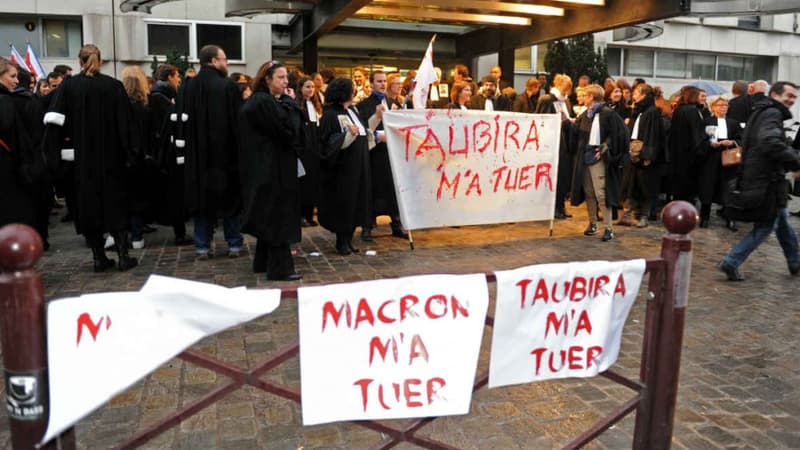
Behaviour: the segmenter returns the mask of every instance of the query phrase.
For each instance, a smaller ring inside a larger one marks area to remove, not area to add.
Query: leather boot
[[[392,221],[390,222],[390,226],[392,230],[392,236],[403,239],[408,239],[409,237],[407,233],[403,231],[401,222],[399,218],[392,218]]]
[[[92,250],[93,256],[93,270],[98,273],[106,270],[114,266],[116,262],[106,256],[104,246],[102,235],[98,234],[96,235],[87,235],[86,240]]]
[[[349,247],[349,237],[347,233],[336,233],[336,252],[340,255],[349,255],[352,253]]]
[[[138,262],[135,258],[129,257],[128,252],[130,241],[130,237],[127,231],[114,233],[115,240],[117,243],[117,251],[119,259],[118,266],[118,271],[125,271],[137,266]]]

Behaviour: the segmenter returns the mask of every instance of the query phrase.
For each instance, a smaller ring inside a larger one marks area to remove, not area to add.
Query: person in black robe
[[[22,181],[33,196],[35,207],[35,219],[32,225],[40,235],[45,250],[49,249],[49,217],[53,200],[52,181],[46,169],[45,157],[41,149],[44,129],[43,120],[44,112],[41,106],[41,101],[28,88],[32,81],[31,73],[17,66],[19,84],[11,93],[11,97],[20,126],[19,131],[24,134],[22,141],[27,143],[22,154],[23,158],[22,173]]]
[[[668,144],[670,157],[671,192],[673,200],[682,200],[693,202],[698,192],[698,176],[699,172],[698,159],[705,149],[704,145],[708,138],[705,132],[705,126],[699,106],[700,90],[692,86],[685,86],[681,91],[677,106],[673,113],[671,124]]]
[[[48,127],[59,126],[67,127],[74,147],[76,204],[75,219],[76,232],[85,236],[93,252],[95,272],[101,272],[113,266],[114,262],[105,256],[102,235],[105,231],[112,233],[116,242],[119,259],[117,266],[119,270],[127,270],[137,265],[137,260],[128,256],[128,213],[125,180],[126,166],[131,163],[133,156],[131,150],[131,114],[129,101],[121,82],[99,72],[102,62],[100,52],[96,46],[90,44],[81,48],[79,55],[82,69],[81,73],[66,79],[55,92],[50,111],[45,116],[44,122]]]
[[[408,239],[408,235],[403,231],[395,192],[394,184],[382,118],[382,113],[390,108],[386,95],[387,85],[387,79],[384,71],[373,71],[370,75],[370,81],[372,88],[371,95],[359,103],[358,109],[361,122],[368,125],[368,132],[374,140],[370,139],[370,145],[374,145],[369,152],[370,160],[370,175],[372,183],[372,200],[370,217],[374,218],[381,215],[388,215],[391,220],[390,224],[393,237]],[[372,230],[373,220],[369,220],[362,228],[361,239],[366,242],[373,242]]]
[[[0,57],[0,206],[0,226],[12,223],[21,223],[34,226],[36,222],[35,195],[33,186],[26,179],[26,162],[30,160],[29,154],[32,149],[30,138],[23,119],[16,108],[13,91],[18,87],[18,69],[9,61]]]
[[[633,90],[634,110],[628,127],[631,132],[631,139],[642,141],[642,147],[638,162],[631,161],[623,170],[622,193],[622,200],[628,203],[619,224],[631,224],[631,216],[635,214],[638,219],[637,226],[641,228],[647,227],[653,194],[658,192],[660,178],[653,170],[662,153],[666,140],[666,135],[660,109],[655,104],[653,88],[649,84],[639,83]]]
[[[515,98],[512,107],[513,112],[529,113],[530,114],[536,110],[540,92],[540,88],[539,81],[534,77],[530,77],[526,83],[526,90]]]
[[[239,117],[239,155],[244,206],[242,231],[255,236],[257,241],[252,270],[257,273],[266,272],[267,280],[282,280],[293,281],[303,277],[295,271],[290,247],[291,243],[300,241],[300,220],[298,175],[302,174],[299,169],[298,156],[303,147],[302,112],[295,101],[293,89],[288,89],[288,73],[286,67],[280,63],[270,62],[262,65],[253,81],[253,92],[241,110]]]
[[[240,216],[242,202],[237,153],[237,119],[241,103],[241,94],[236,84],[227,77],[227,59],[223,48],[208,44],[201,49],[199,59],[202,66],[197,76],[185,80],[177,102],[177,113],[180,119],[176,146],[185,153],[185,205],[194,222],[194,236],[197,258],[204,261],[210,257],[214,226],[218,218],[222,218],[224,235],[228,245],[228,257],[239,257],[243,243]]]
[[[598,209],[602,208],[605,229],[602,240],[609,241],[615,237],[612,227],[612,208],[621,206],[621,191],[622,169],[629,161],[630,138],[627,128],[618,114],[606,106],[603,100],[604,92],[602,87],[593,84],[585,87],[587,108],[576,120],[576,154],[572,179],[571,204],[576,207],[586,200],[589,220],[589,225],[583,234],[590,236],[599,233],[595,221],[598,214]],[[599,129],[593,130],[596,125]]]
[[[738,170],[738,166],[723,167],[721,161],[721,152],[727,149],[735,147],[741,140],[741,126],[734,120],[727,117],[728,102],[724,97],[719,97],[710,105],[715,117],[704,120],[705,132],[710,138],[704,142],[704,153],[698,157],[699,175],[698,181],[699,197],[701,203],[700,216],[700,227],[708,228],[712,203],[723,205],[729,181],[735,178]],[[732,231],[738,231],[735,221],[726,219],[726,227]]]
[[[566,210],[565,203],[570,191],[572,182],[573,162],[573,125],[566,112],[566,105],[553,94],[540,95],[535,112],[537,114],[561,114],[561,135],[559,143],[559,160],[556,187],[556,197],[554,215],[554,219],[565,219],[573,217]],[[557,106],[560,101],[561,107]]]
[[[301,211],[304,226],[318,226],[314,218],[314,211],[319,202],[320,182],[320,164],[318,131],[322,108],[314,79],[310,77],[302,77],[298,83],[297,93],[300,97],[299,106],[303,113],[303,145],[299,156],[305,171],[305,175],[299,179],[300,187]]]
[[[371,221],[369,207],[371,200],[370,160],[368,147],[367,128],[361,121],[357,110],[351,106],[354,91],[352,82],[346,78],[335,78],[328,86],[326,93],[326,101],[320,126],[320,149],[322,176],[322,189],[318,215],[320,224],[329,231],[336,233],[336,251],[341,255],[348,255],[359,250],[352,245],[352,239],[355,228]]]
[[[184,203],[184,170],[183,157],[179,158],[174,143],[175,126],[178,122],[178,118],[175,112],[175,101],[181,82],[181,76],[176,66],[165,64],[158,67],[157,81],[151,90],[149,96],[149,102],[151,114],[150,145],[155,165],[159,170],[158,190],[162,193],[156,201],[156,211],[157,221],[172,227],[174,234],[174,244],[178,246],[192,244],[193,240],[187,236],[185,223],[187,215]]]
[[[748,82],[744,81],[735,81],[732,87],[732,91],[733,97],[729,102],[727,117],[733,120],[738,124],[745,124],[750,116],[752,109],[752,104],[750,96],[747,96]]]

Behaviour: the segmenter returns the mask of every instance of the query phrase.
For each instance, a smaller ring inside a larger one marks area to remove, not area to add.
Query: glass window
[[[758,30],[761,26],[761,16],[744,16],[738,18],[738,26],[741,28]]]
[[[747,76],[746,71],[745,58],[736,56],[719,56],[718,59],[719,67],[718,78],[719,80],[730,81],[752,79],[751,76]],[[750,73],[752,76],[752,61],[750,67]]]
[[[42,22],[44,30],[45,43],[43,56],[50,57],[77,58],[82,44],[82,27],[80,19],[43,19]]]
[[[147,23],[148,55],[166,55],[168,52],[176,50],[185,55],[189,55],[189,24],[163,24]]]
[[[645,76],[652,77],[653,75],[654,52],[651,50],[626,49],[624,55],[625,75],[630,76]]]
[[[687,78],[687,54],[684,53],[659,51],[657,55],[657,59],[656,76],[666,78],[678,78],[680,79]]]
[[[520,48],[516,48],[514,52],[514,66],[515,70],[521,69],[526,70],[531,70],[531,48],[532,47],[528,46]]]
[[[621,48],[609,47],[606,50],[606,56],[609,74],[613,76],[619,76],[621,73],[620,67],[621,63],[622,52]]]
[[[760,79],[767,80],[774,80],[775,78],[774,69],[776,61],[776,57],[758,56],[753,58],[754,62],[754,66],[753,75],[751,79],[756,80]]]
[[[198,54],[203,46],[212,44],[220,47],[225,51],[226,55],[229,60],[243,60],[242,39],[242,27],[239,25],[196,24],[197,42],[196,50]]]
[[[715,56],[711,55],[689,54],[688,58],[689,78],[696,79],[704,79],[711,80],[715,79]]]

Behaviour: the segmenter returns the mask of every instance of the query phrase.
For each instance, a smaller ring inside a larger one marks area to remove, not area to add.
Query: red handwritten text
[[[100,318],[97,322],[93,321],[89,313],[82,313],[77,319],[77,333],[76,346],[80,344],[82,337],[84,327],[87,328],[94,342],[96,342],[97,336],[105,320],[105,329],[108,330],[111,325],[111,320],[109,315]]]
[[[323,333],[331,320],[336,327],[343,326],[355,330],[364,325],[374,326],[376,322],[387,324],[404,321],[414,318],[425,318],[433,320],[450,318],[469,317],[469,311],[454,295],[448,297],[442,294],[433,295],[424,300],[411,294],[395,299],[389,299],[382,302],[375,309],[366,298],[361,298],[355,307],[351,306],[350,302],[346,301],[337,306],[333,301],[326,301],[322,308],[322,329]]]

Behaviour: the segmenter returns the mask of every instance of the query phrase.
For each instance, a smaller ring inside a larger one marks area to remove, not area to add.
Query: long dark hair
[[[253,79],[251,88],[253,92],[263,92],[270,93],[270,91],[267,82],[267,78],[271,79],[274,75],[275,71],[280,68],[286,66],[277,61],[269,61],[261,65],[256,75]]]
[[[299,80],[295,89],[296,95],[299,97],[298,100],[299,105],[303,112],[308,113],[307,108],[307,103],[303,97],[302,91],[303,85],[307,82],[311,81],[313,85],[314,81],[313,78],[308,76],[304,76]],[[322,113],[322,106],[318,95],[316,91],[316,85],[314,85],[315,92],[310,99],[318,115]]]

